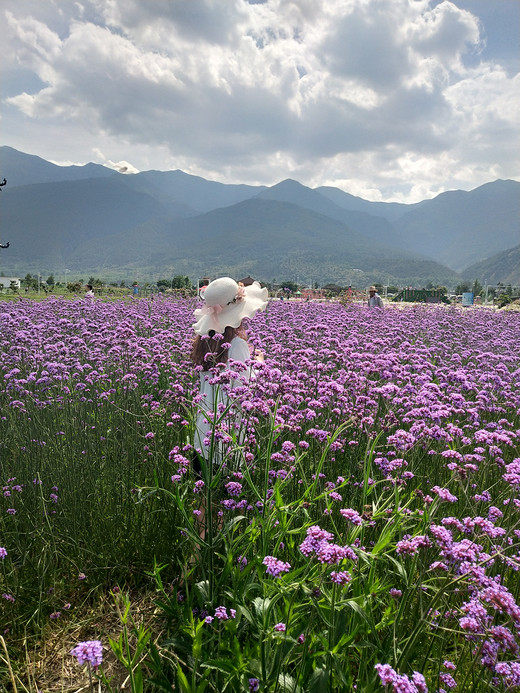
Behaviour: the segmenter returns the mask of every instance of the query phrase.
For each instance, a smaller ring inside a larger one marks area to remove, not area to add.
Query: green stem
[[[336,592],[337,586],[334,582],[332,590],[331,605],[331,621],[329,629],[329,650],[327,654],[328,662],[329,675],[328,680],[329,690],[332,691],[332,675],[333,671],[332,656],[332,649],[334,648],[335,638],[335,614]]]

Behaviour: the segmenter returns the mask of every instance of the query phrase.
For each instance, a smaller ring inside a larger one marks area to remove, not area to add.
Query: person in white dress
[[[268,291],[256,281],[246,287],[227,277],[222,277],[209,283],[204,292],[205,306],[194,311],[196,321],[193,326],[196,335],[192,350],[192,362],[199,371],[200,384],[198,409],[194,437],[194,448],[205,462],[221,463],[225,447],[222,442],[226,435],[220,429],[221,419],[225,419],[229,403],[228,391],[232,388],[247,384],[251,376],[251,368],[237,365],[250,363],[252,359],[263,360],[262,353],[252,353],[248,342],[243,320],[254,316],[258,311],[265,310],[268,300]],[[228,386],[214,381],[219,377],[216,371],[229,370],[232,366],[237,375]],[[231,417],[227,416],[228,425]]]

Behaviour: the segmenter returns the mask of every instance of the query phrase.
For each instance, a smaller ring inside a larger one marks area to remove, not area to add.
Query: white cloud
[[[114,162],[110,160],[106,160],[103,165],[120,173],[127,174],[134,174],[140,172],[133,165],[126,161]]]
[[[457,186],[474,187],[494,177],[518,177],[518,159],[513,156],[517,133],[519,94],[514,74],[481,57],[483,29],[477,17],[454,2],[419,0],[271,0],[259,4],[238,0],[191,0],[182,3],[159,0],[55,0],[45,3],[28,0],[5,0],[9,75],[22,68],[34,72],[41,81],[32,90],[11,88],[4,103],[6,131],[17,145],[26,138],[26,151],[55,159],[87,159],[96,148],[107,153],[106,160],[129,162],[139,170],[175,168],[224,181],[271,184],[289,176],[311,185],[349,181],[352,189],[368,191],[372,199],[413,199]],[[31,135],[23,135],[16,124],[16,111],[29,118]],[[468,55],[474,60],[471,67],[465,66]],[[51,137],[61,131],[61,139]]]

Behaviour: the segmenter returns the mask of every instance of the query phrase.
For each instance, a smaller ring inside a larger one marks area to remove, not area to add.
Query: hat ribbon
[[[224,305],[216,304],[211,306],[205,306],[199,310],[201,316],[205,315],[209,315],[216,318],[220,312],[221,313],[224,309]]]
[[[199,318],[203,316],[209,316],[210,320],[211,328],[216,331],[220,331],[220,326],[218,320],[218,315],[224,310],[224,306],[217,304],[212,306],[205,306],[200,309]]]

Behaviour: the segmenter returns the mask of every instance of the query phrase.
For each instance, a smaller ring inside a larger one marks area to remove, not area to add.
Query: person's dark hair
[[[240,325],[237,329],[229,326],[224,329],[223,338],[214,339],[215,333],[212,329],[207,336],[202,337],[198,334],[193,343],[191,355],[192,362],[194,366],[203,366],[204,370],[208,370],[212,367],[220,363],[227,363],[229,348],[223,347],[224,344],[229,344],[236,335],[246,339],[245,330]]]

